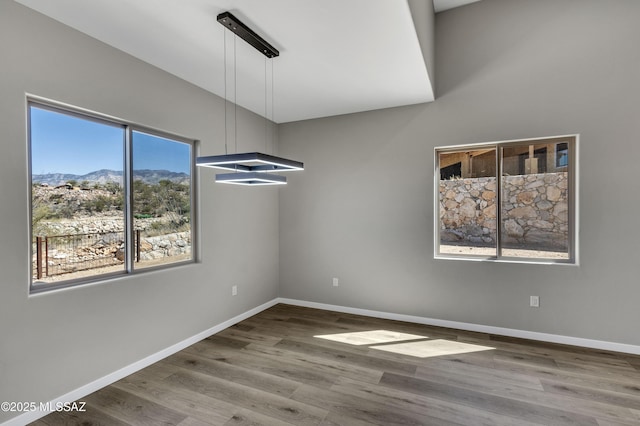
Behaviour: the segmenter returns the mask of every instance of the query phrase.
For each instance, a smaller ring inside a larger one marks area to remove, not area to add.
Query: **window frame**
[[[123,149],[122,153],[123,165],[123,214],[125,242],[125,259],[122,271],[109,272],[85,277],[75,278],[48,283],[36,283],[33,278],[33,261],[29,261],[29,295],[33,295],[91,284],[103,283],[115,279],[193,264],[198,262],[198,246],[199,225],[197,199],[196,195],[198,186],[196,160],[199,143],[197,139],[185,137],[86,109],[32,95],[26,95],[26,123],[27,161],[29,196],[28,214],[29,240],[29,259],[34,255],[32,247],[33,236],[33,202],[31,112],[32,107],[67,115],[73,117],[123,129]],[[189,196],[190,212],[191,258],[166,264],[134,268],[134,217],[133,204],[134,200],[133,181],[133,132],[138,132],[190,145],[190,192]]]
[[[578,219],[579,179],[579,134],[570,134],[557,136],[509,140],[435,147],[434,152],[434,259],[481,261],[508,263],[559,264],[568,265],[579,265],[578,249],[579,245],[579,223]],[[568,142],[568,166],[561,166],[567,171],[568,181],[568,220],[568,236],[567,259],[551,259],[543,258],[506,256],[502,254],[503,247],[502,242],[503,215],[502,206],[503,148],[526,145],[550,144],[556,142]],[[458,152],[465,150],[477,150],[480,149],[495,149],[496,153],[496,256],[440,253],[441,238],[440,230],[440,154]]]

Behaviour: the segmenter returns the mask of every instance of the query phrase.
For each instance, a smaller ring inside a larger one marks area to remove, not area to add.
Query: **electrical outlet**
[[[332,281],[334,287],[340,286],[339,285],[339,279],[334,277]]]
[[[536,308],[540,306],[540,301],[539,296],[530,296],[530,307],[536,307]]]
[[[231,291],[232,296],[236,296],[237,294],[237,285],[233,285]]]

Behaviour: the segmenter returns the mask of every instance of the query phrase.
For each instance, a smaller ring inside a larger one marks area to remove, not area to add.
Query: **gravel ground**
[[[568,252],[560,252],[536,250],[514,249],[503,249],[503,256],[528,258],[547,259],[568,259]],[[496,256],[496,249],[489,247],[475,247],[448,245],[440,245],[440,250],[441,254],[473,255],[484,256]]]

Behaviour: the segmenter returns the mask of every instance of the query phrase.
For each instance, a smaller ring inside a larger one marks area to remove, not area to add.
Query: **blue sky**
[[[133,160],[134,170],[150,169],[151,170],[167,170],[175,172],[181,172],[189,174],[190,170],[190,146],[184,143],[180,143],[152,135],[139,132],[133,132]]]
[[[48,110],[31,107],[31,153],[33,174],[60,173],[83,175],[100,169],[123,170],[123,143],[125,131],[124,126],[114,126]],[[138,132],[133,132],[133,149],[134,169],[147,169],[189,173],[190,159],[190,145]]]

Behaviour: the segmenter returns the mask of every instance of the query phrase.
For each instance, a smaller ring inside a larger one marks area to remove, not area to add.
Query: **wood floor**
[[[284,305],[277,305],[228,329],[86,397],[86,412],[52,413],[33,424],[40,425],[175,425],[188,426],[211,425],[451,425],[640,425],[640,357],[628,355],[503,337]]]

